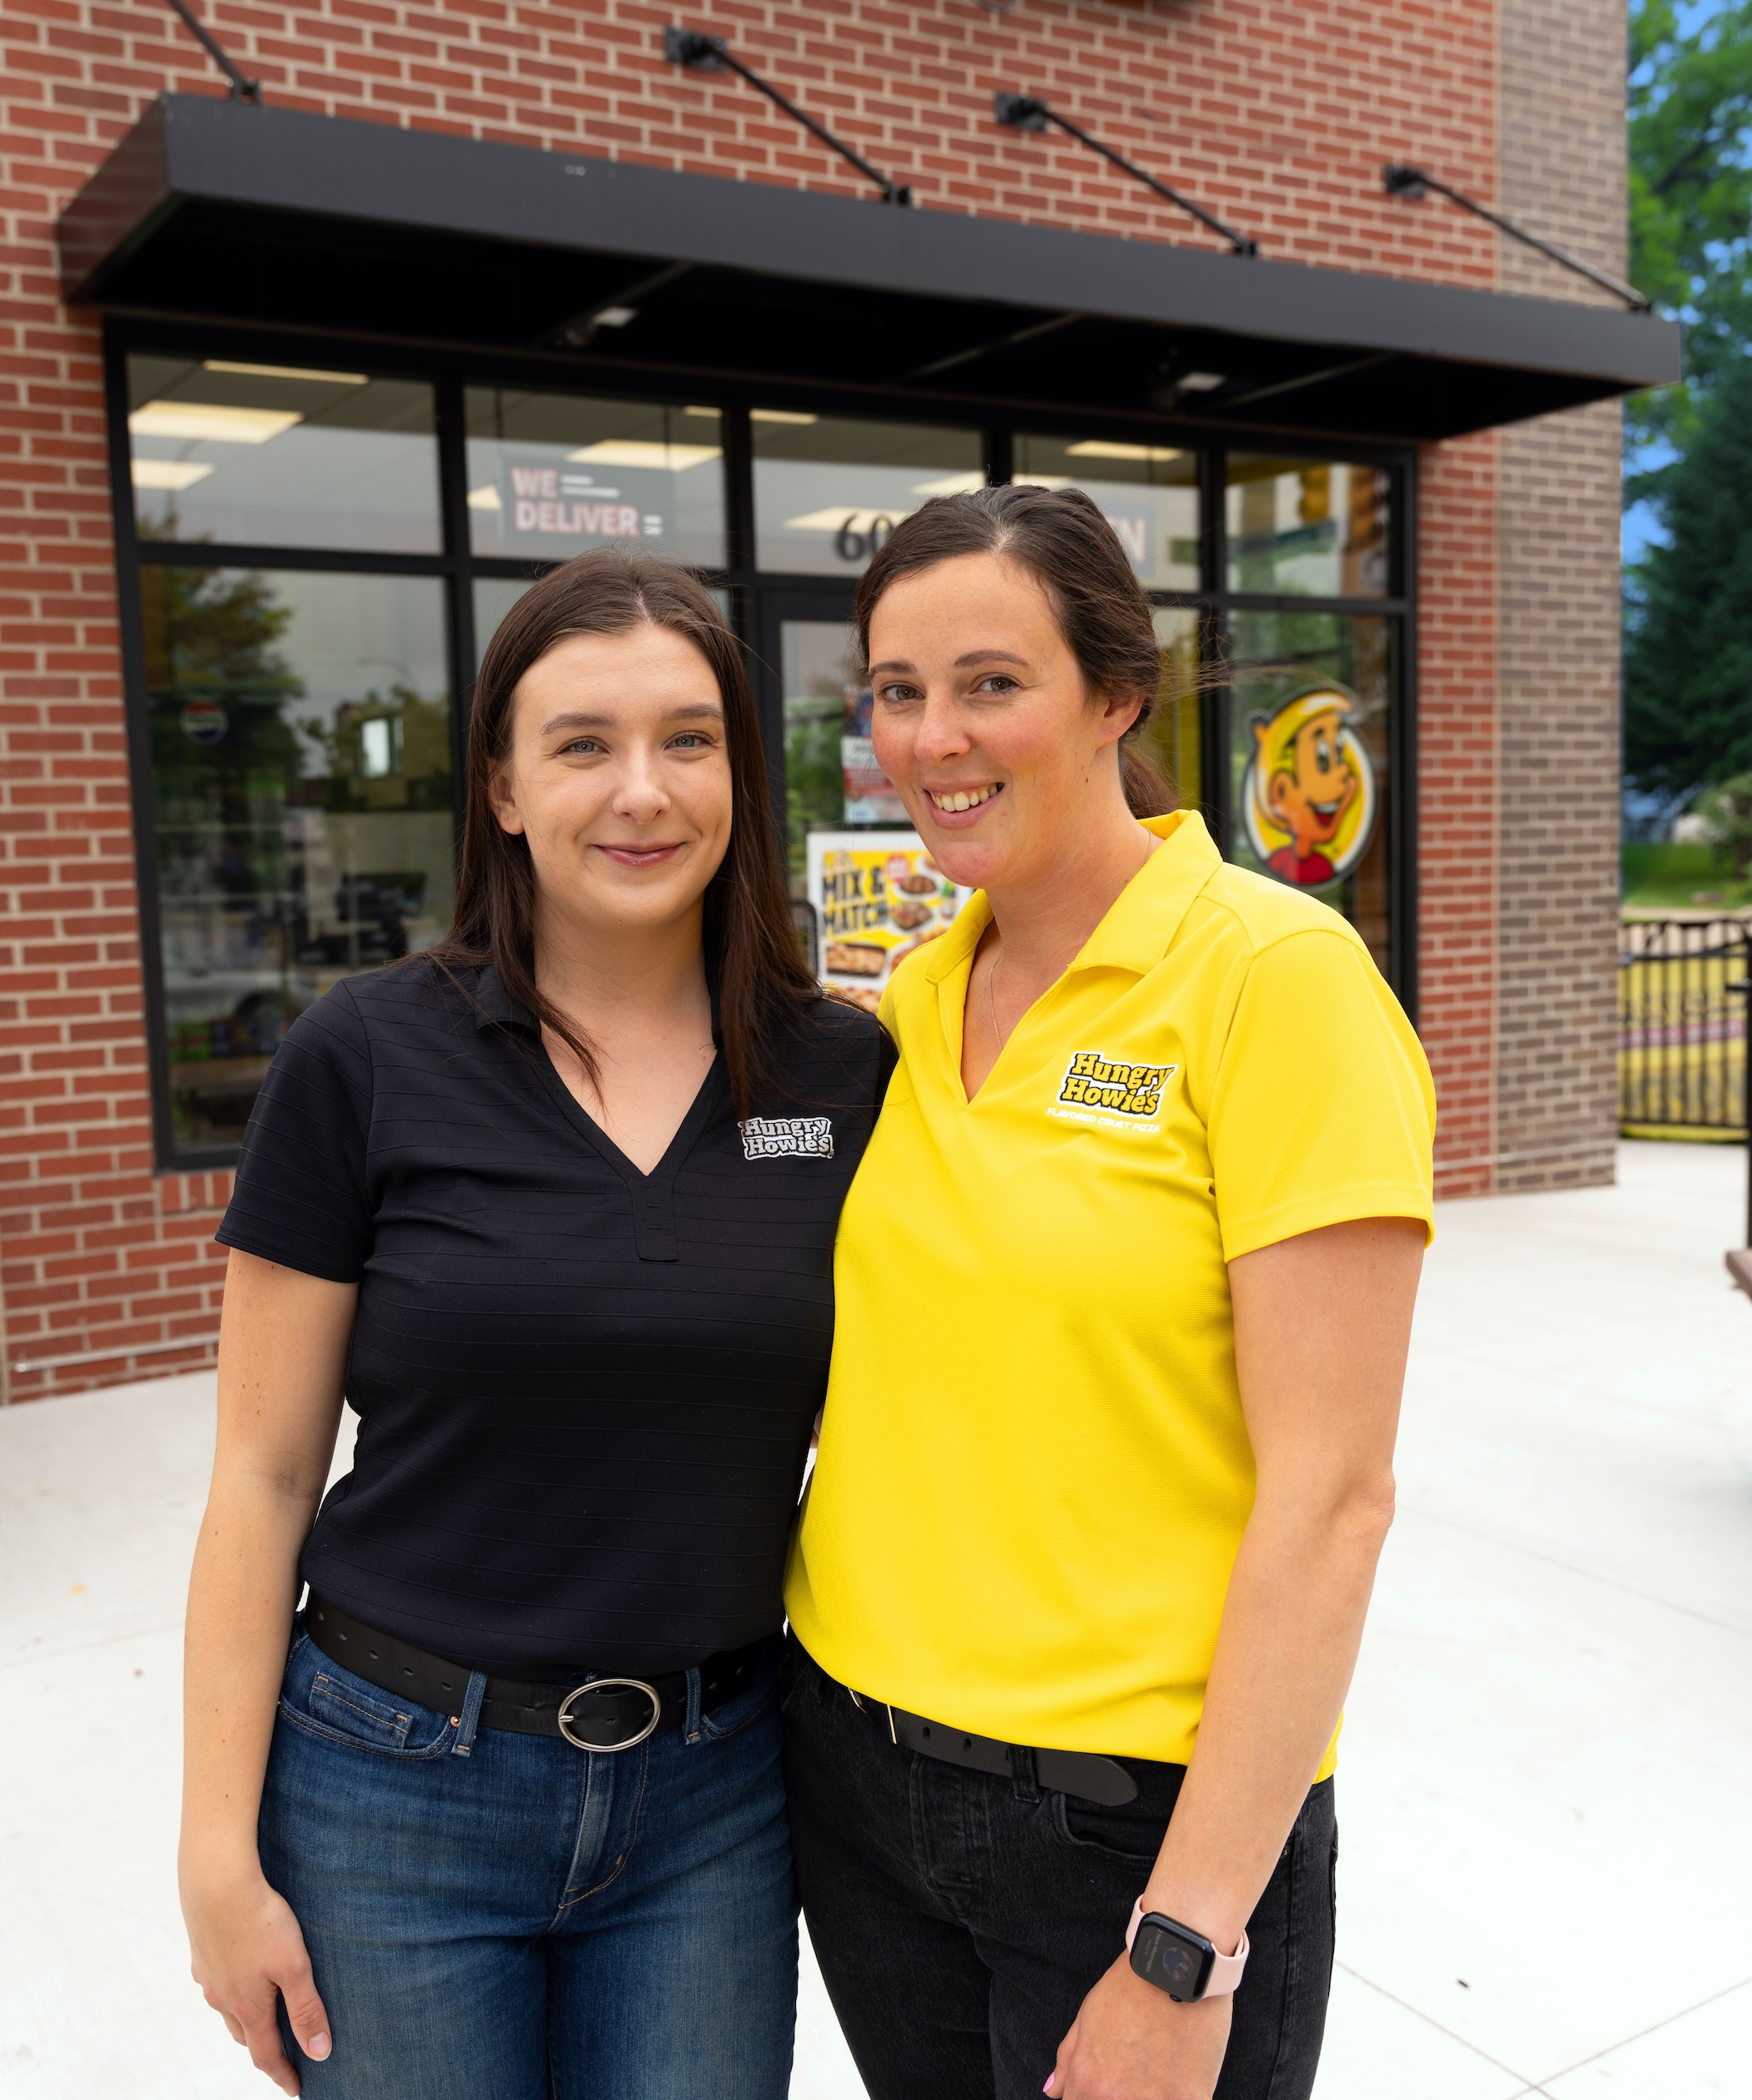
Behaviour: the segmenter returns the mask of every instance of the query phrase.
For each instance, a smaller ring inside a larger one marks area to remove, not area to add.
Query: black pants
[[[1106,1808],[1039,1788],[1025,1753],[1009,1780],[954,1767],[894,1746],[879,1706],[863,1711],[792,1640],[783,1686],[787,1785],[796,1864],[808,1927],[837,2014],[872,2100],[1036,2100],[1083,1998],[1120,1952],[1133,1901],[1143,1891],[1185,1775],[1186,1767],[1125,1760],[1140,1790],[1125,1808]],[[1216,2100],[1308,2100],[1320,2053],[1333,1956],[1337,1832],[1331,1780],[1313,1788],[1247,1928],[1251,1947]]]

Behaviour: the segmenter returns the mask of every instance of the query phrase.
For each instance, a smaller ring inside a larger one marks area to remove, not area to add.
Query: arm
[[[308,2057],[329,2055],[328,2025],[295,1917],[263,1877],[257,1850],[257,1824],[273,1723],[298,1590],[297,1559],[322,1494],[335,1442],[358,1287],[320,1280],[234,1249],[230,1252],[219,1341],[218,1435],[213,1478],[193,1565],[186,1631],[184,1775],[179,1881],[195,1981],[255,2063],[289,2094],[300,2092],[298,2076],[284,2053],[275,2020],[275,1991],[284,1994],[294,2032]]]
[[[1273,1869],[1341,1715],[1393,1503],[1392,1452],[1423,1243],[1423,1226],[1410,1219],[1374,1219],[1326,1227],[1241,1256],[1230,1265],[1238,1379],[1257,1473],[1256,1499],[1232,1571],[1195,1752],[1143,1904],[1200,1930],[1223,1952],[1233,1951]],[[1231,2000],[1226,1997],[1183,2007],[1135,1976],[1121,1948],[1065,2039],[1048,2091],[1057,2100],[1210,2100],[1226,2047]]]

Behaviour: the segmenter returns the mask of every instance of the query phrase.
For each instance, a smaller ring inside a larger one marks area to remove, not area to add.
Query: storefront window
[[[516,578],[477,577],[473,585],[476,665],[477,672],[491,639],[511,607],[527,592],[535,579],[527,576]],[[730,595],[725,589],[712,587],[710,592],[727,622],[731,617]]]
[[[1382,597],[1389,591],[1389,476],[1379,468],[1350,464],[1306,462],[1237,454],[1228,461],[1226,520],[1230,590],[1312,597]]]
[[[496,631],[511,607],[531,587],[532,578],[476,577],[472,587],[476,670]]]
[[[1387,803],[1389,791],[1388,623],[1385,617],[1311,612],[1233,613],[1230,622],[1232,701],[1233,858],[1318,896],[1352,920],[1384,974],[1388,967],[1389,911]]]
[[[856,578],[896,524],[933,496],[984,486],[984,442],[979,432],[848,420],[758,408],[751,412],[758,565],[766,571]]]
[[[1151,717],[1139,740],[1169,781],[1181,806],[1198,808],[1201,801],[1201,683],[1199,643],[1200,615],[1191,608],[1162,607],[1155,610],[1155,623],[1163,673]]]
[[[1018,435],[1014,440],[1014,481],[1050,487],[1078,486],[1098,504],[1124,546],[1139,580],[1152,589],[1195,591],[1200,587],[1198,458],[1195,453],[1171,447],[1098,439],[1065,439]]]
[[[157,843],[160,937],[172,1126],[179,1151],[235,1145],[274,1050],[289,1022],[339,979],[434,944],[448,928],[454,894],[451,738],[442,588],[437,579],[150,564],[141,578]]]
[[[863,675],[855,636],[846,621],[798,619],[780,623],[780,647],[785,745],[788,834],[793,894],[799,894],[805,870],[807,837],[812,830],[867,824],[907,824],[909,821],[899,798],[875,763],[870,738],[871,692]]]
[[[716,408],[615,400],[473,386],[466,390],[468,506],[472,551],[477,556],[531,556],[550,562],[607,544],[637,548],[687,565],[720,569],[725,562],[722,453],[720,413]]]
[[[129,436],[137,528],[143,540],[436,553],[441,545],[433,390],[425,385],[345,370],[136,355],[128,358]]]
[[[587,550],[613,546],[716,574],[717,601],[749,641],[760,706],[782,736],[784,816],[793,907],[825,961],[838,926],[808,888],[810,869],[874,868],[897,892],[890,930],[922,939],[959,901],[924,894],[934,870],[909,867],[905,807],[874,761],[869,691],[848,617],[857,580],[895,526],[934,497],[984,486],[989,457],[1009,458],[1016,482],[1085,491],[1109,521],[1154,606],[1162,677],[1140,747],[1239,862],[1315,894],[1350,917],[1384,969],[1401,934],[1389,893],[1390,733],[1403,620],[1397,475],[1360,463],[1192,450],[1145,431],[1117,437],[951,427],[761,405],[729,432],[747,485],[730,486],[724,412],[708,402],[632,400],[484,381],[466,385],[360,370],[345,350],[290,365],[203,354],[125,351],[135,546],[148,689],[129,696],[155,806],[156,991],[165,1019],[158,1113],[171,1161],[219,1158],[237,1144],[268,1063],[288,1024],[340,978],[392,962],[443,938],[455,896],[454,716],[504,619],[541,574]],[[1221,520],[1201,508],[1216,466],[1227,476]],[[880,989],[845,962],[845,989],[868,1002]],[[457,646],[464,607],[472,610],[473,662]],[[440,490],[461,491],[453,530]],[[752,546],[728,530],[748,516]]]

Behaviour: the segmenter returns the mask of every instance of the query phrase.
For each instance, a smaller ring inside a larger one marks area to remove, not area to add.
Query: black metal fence
[[[1687,1131],[1701,1136],[1740,1137],[1747,1136],[1747,980],[1752,961],[1752,924],[1735,918],[1632,920],[1620,926],[1619,968],[1619,1063],[1620,1123],[1625,1133]]]

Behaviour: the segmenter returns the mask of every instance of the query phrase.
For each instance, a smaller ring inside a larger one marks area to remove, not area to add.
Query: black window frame
[[[750,409],[764,406],[967,429],[969,420],[899,395],[723,377],[721,380],[597,367],[579,358],[481,352],[213,321],[110,315],[103,325],[112,496],[155,1156],[159,1171],[204,1171],[233,1165],[237,1148],[177,1148],[172,1126],[156,830],[140,584],[143,567],[160,564],[430,577],[441,581],[446,597],[456,834],[461,840],[467,706],[477,661],[473,584],[478,577],[532,581],[554,563],[473,553],[467,506],[466,387],[496,385],[603,398],[710,400],[721,410],[726,511],[724,567],[700,573],[727,594],[735,624],[749,652],[778,821],[783,825],[784,739],[775,637],[779,604],[848,610],[856,575],[843,579],[756,570]],[[1231,618],[1236,612],[1289,611],[1384,617],[1388,640],[1388,979],[1415,1023],[1417,1010],[1417,456],[1415,449],[1211,428],[1191,421],[1096,415],[1045,405],[1022,420],[1012,413],[983,431],[988,480],[1009,479],[1016,434],[1066,428],[1124,441],[1174,444],[1200,456],[1201,586],[1195,592],[1150,592],[1154,604],[1195,612],[1206,664],[1226,661]],[[349,367],[434,386],[441,545],[432,555],[139,540],[131,482],[127,361],[132,352]],[[1388,592],[1381,597],[1347,598],[1231,591],[1226,585],[1226,455],[1264,451],[1287,460],[1344,461],[1383,468],[1389,476]],[[1200,808],[1226,854],[1232,840],[1231,690],[1216,682],[1200,696],[1201,781],[1179,783],[1184,800]]]

